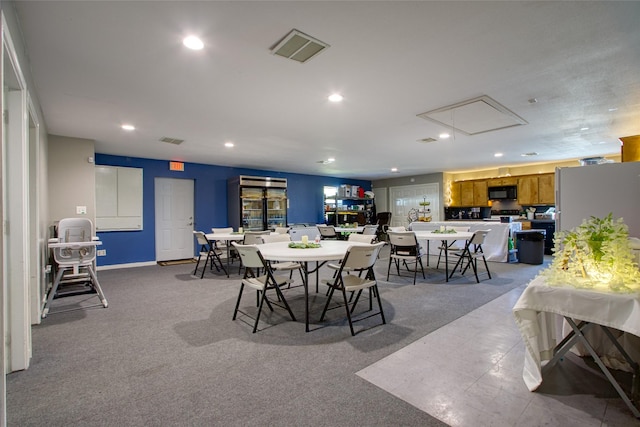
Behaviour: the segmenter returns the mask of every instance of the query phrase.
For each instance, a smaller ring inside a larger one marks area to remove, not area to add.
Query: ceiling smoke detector
[[[159,139],[159,141],[176,145],[179,145],[185,141],[182,139],[166,137],[163,137]]]
[[[437,139],[430,137],[429,137],[422,139],[418,140],[418,142],[425,143],[436,142],[437,140]]]
[[[297,30],[293,29],[281,40],[271,48],[273,54],[285,57],[301,63],[304,63],[331,46]]]

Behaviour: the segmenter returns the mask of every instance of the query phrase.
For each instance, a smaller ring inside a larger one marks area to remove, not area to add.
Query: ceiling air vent
[[[425,143],[429,143],[438,141],[437,140],[437,139],[430,137],[429,137],[422,139],[418,140],[418,142]]]
[[[159,139],[159,141],[176,145],[179,145],[185,141],[182,139],[173,138],[167,137],[163,137]]]
[[[324,50],[329,47],[329,45],[303,33],[293,28],[284,38],[271,48],[273,54],[281,56],[303,63],[309,60]]]

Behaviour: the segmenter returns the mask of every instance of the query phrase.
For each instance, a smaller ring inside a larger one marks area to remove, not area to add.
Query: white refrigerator
[[[555,176],[556,184],[556,230],[570,230],[592,216],[603,217],[612,212],[614,219],[623,218],[629,229],[629,236],[634,237],[640,237],[640,162],[625,162],[573,167],[557,168]]]

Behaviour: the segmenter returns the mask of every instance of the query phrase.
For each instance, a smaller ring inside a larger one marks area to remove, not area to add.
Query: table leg
[[[447,240],[443,240],[442,243],[442,247],[444,247],[446,248],[444,252],[445,252],[445,279],[447,283],[449,281],[448,264],[448,249],[447,244],[448,246],[448,242]]]
[[[309,307],[308,284],[309,279],[308,268],[308,263],[306,260],[304,263],[304,269],[305,279],[303,284],[304,288],[305,298],[305,332],[309,332]]]

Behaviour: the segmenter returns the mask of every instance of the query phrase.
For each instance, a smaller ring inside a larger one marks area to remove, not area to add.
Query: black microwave
[[[501,186],[499,187],[488,187],[488,200],[510,200],[517,199],[517,186]]]

